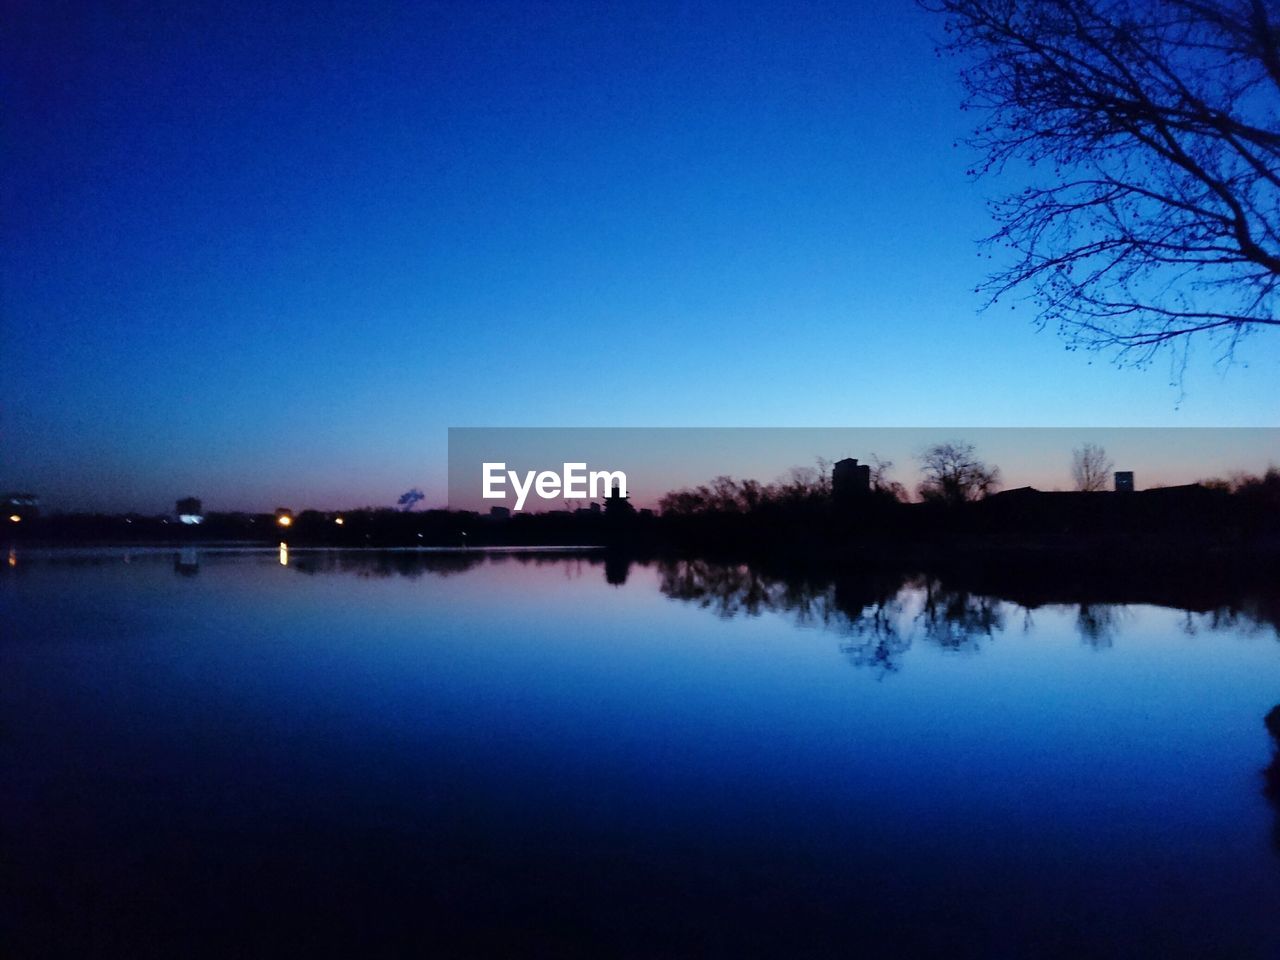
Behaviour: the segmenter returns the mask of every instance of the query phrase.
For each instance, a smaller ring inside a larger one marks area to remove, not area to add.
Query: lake
[[[1274,957],[1280,954],[1280,834],[1264,771],[1280,776],[1265,718],[1280,701],[1280,651],[1275,594],[1107,602],[1034,591],[976,592],[940,578],[895,572],[792,577],[702,562],[632,563],[602,554],[133,549],[45,551],[16,549],[0,567],[0,765],[2,780],[6,956],[851,957]]]

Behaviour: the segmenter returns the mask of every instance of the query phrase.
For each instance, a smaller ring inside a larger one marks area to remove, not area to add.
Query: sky
[[[211,509],[331,508],[390,503],[411,486],[444,503],[448,428],[515,426],[945,426],[948,439],[965,427],[1274,426],[1280,405],[1280,337],[1257,335],[1225,366],[1202,348],[1177,386],[1168,363],[1126,370],[1035,329],[1029,308],[982,310],[973,289],[990,267],[975,242],[992,228],[983,202],[1010,184],[970,181],[955,64],[934,55],[939,22],[905,3],[309,3],[31,4],[0,40],[0,229],[0,489],[35,490],[49,508],[165,510],[190,493]]]

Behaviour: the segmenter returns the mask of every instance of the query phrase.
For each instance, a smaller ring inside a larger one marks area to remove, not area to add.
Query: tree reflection
[[[1238,598],[1203,611],[1188,610],[1183,626],[1186,633],[1193,635],[1205,631],[1231,630],[1248,634],[1271,632],[1280,640],[1280,595],[1261,593]]]
[[[801,627],[817,627],[837,635],[840,651],[854,664],[884,675],[899,671],[906,653],[917,641],[951,653],[974,652],[1014,624],[1028,630],[1034,612],[1044,608],[1074,615],[1074,627],[1083,642],[1097,651],[1111,648],[1117,641],[1135,603],[1184,610],[1184,631],[1280,632],[1280,598],[1251,582],[1209,577],[1172,579],[1110,573],[1102,577],[1026,564],[1012,565],[994,563],[946,566],[926,575],[868,564],[854,568],[811,562],[761,564],[722,562],[704,558],[642,559],[622,550],[529,550],[505,552],[474,550],[300,550],[289,567],[305,575],[336,573],[367,577],[446,577],[465,573],[486,564],[555,565],[572,579],[595,569],[610,586],[636,589],[633,568],[655,566],[659,589],[666,597],[695,605],[722,618],[782,614]],[[195,572],[179,559],[174,570],[186,575]]]
[[[1126,608],[1116,604],[1086,602],[1079,604],[1077,610],[1076,627],[1083,641],[1095,649],[1106,649],[1112,646],[1120,625],[1126,615]]]
[[[855,666],[869,668],[881,675],[901,669],[901,659],[912,643],[911,636],[900,627],[906,612],[900,582],[882,578],[878,581],[859,581],[857,590],[848,580],[837,583],[834,593],[835,605],[844,618],[840,649]]]
[[[1280,853],[1280,705],[1276,705],[1265,717],[1264,723],[1273,740],[1273,753],[1271,762],[1264,771],[1264,794],[1272,805],[1276,812],[1276,819],[1273,828],[1273,843],[1277,852]]]
[[[937,580],[929,578],[924,581],[924,605],[919,617],[924,629],[925,638],[943,648],[951,650],[977,650],[981,638],[990,638],[993,634],[1004,630],[1004,617],[1001,602],[992,597],[975,595],[963,590],[948,590]]]
[[[1035,579],[1025,570],[1009,572],[1007,593],[998,588],[1003,571],[988,569],[962,574],[914,575],[865,570],[841,571],[819,568],[769,568],[697,559],[659,561],[659,586],[664,595],[711,611],[721,618],[783,614],[802,626],[817,625],[838,635],[840,648],[853,664],[884,674],[899,671],[905,652],[917,641],[951,652],[977,652],[983,643],[1006,631],[1010,615],[1026,629],[1035,610],[1045,607],[1075,612],[1075,629],[1084,642],[1098,651],[1112,647],[1135,603],[1178,604],[1177,594],[1152,596],[1149,584],[1109,580],[1104,592],[1085,584],[1055,584],[1051,577]],[[1276,629],[1277,615],[1275,600],[1262,596],[1215,592],[1203,583],[1187,598],[1187,630]],[[1082,598],[1068,602],[1077,589]]]
[[[663,561],[659,566],[660,589],[665,596],[695,604],[723,618],[731,618],[741,614],[757,616],[766,610],[791,609],[798,610],[802,620],[807,614],[813,599],[802,592],[786,596],[791,588],[770,582],[747,565],[724,565],[702,560]]]
[[[977,650],[979,641],[1005,629],[1003,603],[996,598],[947,588],[937,578],[908,578],[904,575],[859,571],[828,577],[791,573],[768,573],[744,564],[718,564],[702,560],[678,560],[659,563],[660,588],[666,596],[711,610],[721,617],[758,616],[764,613],[785,614],[800,626],[816,625],[840,635],[840,648],[853,664],[884,674],[899,671],[903,656],[917,638],[948,650]]]

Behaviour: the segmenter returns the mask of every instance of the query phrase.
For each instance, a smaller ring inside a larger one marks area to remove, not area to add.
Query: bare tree
[[[924,478],[918,489],[921,499],[955,504],[983,498],[999,486],[999,470],[978,459],[973,445],[953,441],[934,445],[925,450],[919,457]]]
[[[1194,335],[1210,335],[1229,358],[1242,335],[1279,324],[1276,284],[1280,283],[1280,7],[1270,0],[922,0],[920,5],[946,16],[945,50],[964,57],[965,107],[985,115],[969,142],[985,156],[972,175],[1028,170],[1031,184],[991,204],[999,228],[987,242],[1012,250],[1012,259],[982,286],[994,301],[1012,291],[1027,293],[1037,306],[1039,325],[1055,325],[1073,346],[1115,349],[1118,360],[1143,363],[1166,345],[1184,360]]]
[[[890,479],[890,474],[894,467],[893,461],[881,458],[872,452],[870,459],[870,484],[872,491],[899,501],[904,502],[909,499],[906,488],[902,483]]]
[[[1114,468],[1114,463],[1107,455],[1105,449],[1095,444],[1088,443],[1072,451],[1072,474],[1076,490],[1093,492],[1106,490],[1108,480]]]

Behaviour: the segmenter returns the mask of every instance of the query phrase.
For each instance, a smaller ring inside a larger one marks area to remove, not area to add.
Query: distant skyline
[[[1271,463],[1280,466],[1280,428],[930,428],[688,428],[466,429],[450,431],[448,501],[450,508],[485,511],[501,502],[482,498],[482,463],[500,461],[523,477],[529,470],[560,470],[564,462],[586,462],[590,470],[622,470],[627,475],[629,496],[636,507],[656,507],[663,494],[711,482],[720,474],[769,484],[787,479],[793,468],[814,469],[819,457],[829,464],[846,457],[891,464],[887,479],[902,483],[913,496],[921,479],[919,455],[930,445],[942,442],[971,443],[978,458],[1000,470],[999,490],[1030,486],[1046,491],[1074,489],[1071,452],[1089,442],[1101,446],[1118,470],[1134,471],[1137,490],[1191,483],[1243,471],[1261,475]],[[531,494],[525,509],[535,512],[583,505],[541,500]]]
[[[1009,183],[969,183],[963,138],[975,117],[961,112],[954,64],[933,55],[940,24],[912,4],[408,4],[190,2],[165,11],[46,4],[13,14],[0,42],[4,243],[0,247],[0,489],[32,489],[51,508],[162,511],[189,493],[217,510],[388,504],[412,486],[438,506],[446,500],[446,437],[449,426],[1072,426],[1087,441],[1091,428],[1130,426],[1275,426],[1280,408],[1280,337],[1257,335],[1225,369],[1202,346],[1177,388],[1167,359],[1146,370],[1116,369],[1105,356],[1068,352],[1052,332],[1036,333],[1024,309],[980,312],[973,289],[990,266],[973,242],[992,230],[982,201]],[[1192,450],[1170,477],[1225,472],[1244,463],[1199,471]]]

